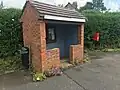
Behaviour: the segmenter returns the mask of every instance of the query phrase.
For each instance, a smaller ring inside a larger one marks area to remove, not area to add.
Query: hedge
[[[83,14],[87,17],[87,21],[85,25],[85,47],[89,49],[93,49],[96,48],[95,43],[92,39],[93,36],[95,32],[100,32],[100,41],[96,43],[98,43],[97,49],[108,48],[119,48],[120,46],[120,12],[112,13],[106,12],[108,13],[103,13],[92,11],[93,12],[89,11],[91,12],[83,12]],[[8,9],[0,9],[0,58],[2,58],[8,56],[14,56],[17,51],[21,48],[23,42],[22,39],[22,31],[21,26],[19,21],[21,13],[21,10],[19,9],[10,8]]]
[[[19,20],[21,14],[21,10],[19,9],[10,8],[8,9],[0,9],[0,58],[3,58],[9,56],[14,56],[17,51],[18,53],[18,51],[20,48],[22,44],[22,38],[21,34],[22,36],[21,27]]]
[[[96,49],[111,48],[119,48],[120,46],[120,12],[112,13],[108,12],[104,13],[96,12],[84,12],[83,14],[85,15],[87,19],[86,19],[87,21],[85,25],[85,47],[89,49],[93,49],[98,48]],[[94,32],[99,32],[100,34],[100,41],[98,42],[93,41],[93,39],[92,39],[94,34],[96,33]],[[98,43],[96,48],[95,43]]]

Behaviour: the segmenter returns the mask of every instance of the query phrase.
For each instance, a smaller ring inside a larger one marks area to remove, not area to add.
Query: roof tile
[[[30,2],[32,5],[32,7],[33,5],[40,14],[41,15],[42,14],[43,15],[47,15],[58,16],[72,18],[83,18],[85,17],[78,12],[74,10],[71,10],[64,8],[53,5],[48,4],[39,2],[37,1],[32,1]]]

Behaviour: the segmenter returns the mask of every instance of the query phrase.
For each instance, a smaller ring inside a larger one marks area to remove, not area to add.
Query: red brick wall
[[[21,18],[21,22],[23,22],[22,27],[23,25],[23,32],[24,46],[29,47],[30,49],[31,58],[33,66],[34,69],[39,72],[44,71],[49,68],[51,68],[55,65],[60,66],[59,51],[59,49],[56,49],[46,51],[46,31],[45,33],[46,26],[44,21],[42,20],[38,20],[38,14],[34,8],[33,8],[29,2],[28,2],[24,10],[23,14]],[[46,57],[46,53],[48,52],[50,51],[50,56],[52,57]]]
[[[41,66],[42,72],[45,70],[46,64],[46,29],[45,31],[46,27],[45,22],[41,21],[40,24],[40,57],[42,68]]]
[[[32,37],[31,34],[32,34],[31,31],[32,30],[34,29],[35,25],[38,21],[38,16],[36,15],[38,15],[34,8],[31,6],[29,2],[27,3],[22,16],[21,18],[21,22],[23,22],[22,27],[23,25],[23,33],[24,45],[26,46],[30,45]]]
[[[82,44],[80,45],[84,46],[84,23],[80,23],[82,24],[78,25],[78,44]]]
[[[70,48],[70,63],[73,63],[77,61],[82,62],[83,58],[83,50],[80,44],[78,45],[71,45]]]
[[[76,60],[80,62],[82,62],[84,58],[84,23],[80,23],[82,24],[78,25],[78,45],[71,45],[70,48],[70,62],[72,63],[76,62],[74,61]]]
[[[38,23],[37,25],[37,23],[33,25],[35,26],[34,29],[31,30],[31,41],[30,45],[31,49],[31,56],[33,67],[34,67],[36,71],[41,71],[41,66],[42,68],[41,64],[40,55],[40,32],[39,27],[40,29],[40,24]]]
[[[40,24],[38,20],[38,14],[35,10],[30,4],[29,2],[27,3],[22,16],[21,18],[21,22],[23,22],[22,26],[23,28],[23,34],[24,46],[29,47],[31,56],[32,63],[34,68],[35,68],[36,71],[41,71],[41,66],[42,68],[41,64],[40,55]]]
[[[60,53],[59,48],[56,48],[48,50],[46,52],[46,58],[47,62],[46,60],[46,66],[44,66],[48,69],[51,69],[53,67],[60,67]]]

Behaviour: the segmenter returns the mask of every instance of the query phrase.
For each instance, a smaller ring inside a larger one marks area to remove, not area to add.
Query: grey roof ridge
[[[33,0],[29,3],[34,3],[35,2],[39,4],[39,3],[51,6],[61,9],[69,11],[73,11],[77,13],[79,13],[79,12],[75,10],[71,10],[63,7],[61,7],[54,5],[41,2],[34,0]]]

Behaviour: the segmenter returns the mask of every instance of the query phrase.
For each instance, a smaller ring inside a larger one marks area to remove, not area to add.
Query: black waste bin
[[[21,57],[23,66],[27,69],[29,69],[29,48],[27,47],[22,47],[21,53]]]

